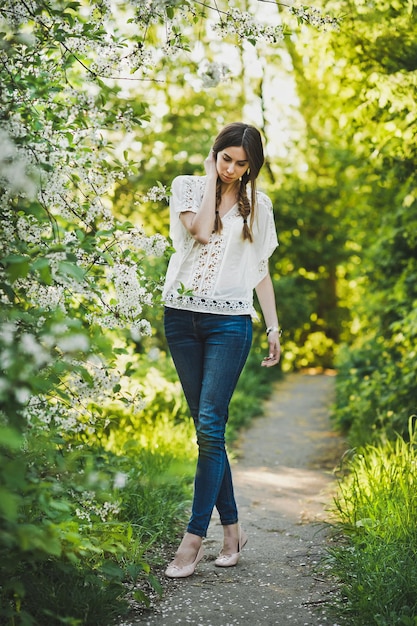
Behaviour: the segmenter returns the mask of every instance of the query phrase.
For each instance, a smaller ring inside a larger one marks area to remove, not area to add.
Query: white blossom
[[[156,202],[164,200],[168,200],[169,196],[166,186],[160,184],[154,186],[150,188],[144,198],[145,201],[152,201]]]
[[[217,23],[213,25],[213,30],[221,35],[228,35],[233,34],[237,36],[239,42],[249,41],[254,44],[258,41],[261,40],[271,43],[278,43],[284,39],[284,32],[281,24],[274,26],[261,23],[251,13],[235,8],[231,8],[224,17],[221,18]]]
[[[88,352],[90,345],[88,338],[84,334],[78,333],[72,333],[65,336],[60,337],[57,342],[57,346],[65,353],[78,352]]]
[[[127,483],[128,479],[128,475],[125,473],[121,472],[117,472],[114,477],[113,483],[113,487],[116,489],[121,489],[125,487]]]
[[[230,71],[227,65],[215,62],[205,62],[200,68],[198,72],[202,80],[202,86],[205,88],[210,88],[215,87],[221,82],[228,76]]]
[[[42,245],[45,239],[48,240],[52,237],[52,230],[51,225],[39,222],[33,215],[26,215],[18,218],[16,225],[16,231],[20,240],[36,245]]]
[[[15,339],[15,335],[17,328],[16,322],[4,322],[0,327],[0,342],[6,346],[10,346],[14,343]]]
[[[50,285],[43,285],[43,284],[35,282],[28,283],[26,292],[28,299],[34,303],[39,308],[51,311],[58,308],[64,312],[66,312],[65,299],[65,290],[63,286],[58,284]]]
[[[144,336],[152,336],[152,329],[150,324],[148,320],[142,319],[133,322],[130,328],[130,332],[131,336],[134,341],[138,341]]]
[[[296,6],[292,7],[289,7],[289,11],[302,23],[309,24],[319,29],[327,30],[331,29],[337,31],[340,29],[340,21],[338,18],[327,15],[323,15],[320,9],[309,6]]]
[[[120,504],[117,502],[112,502],[106,501],[102,504],[97,501],[95,493],[91,491],[84,491],[79,498],[78,494],[74,494],[74,498],[79,500],[79,505],[76,509],[76,514],[79,519],[90,522],[92,516],[96,516],[104,523],[120,512]]]
[[[45,350],[43,346],[39,343],[35,336],[29,333],[23,333],[20,338],[20,343],[19,348],[22,354],[29,356],[37,368],[40,368],[47,364],[51,359],[49,352]]]
[[[0,182],[5,181],[12,192],[19,193],[33,199],[36,191],[36,184],[34,178],[30,174],[30,162],[27,158],[27,154],[23,149],[19,149],[7,132],[0,128]]]
[[[16,387],[13,391],[16,400],[19,404],[26,405],[29,400],[30,400],[31,396],[31,390],[27,387],[23,387],[19,386],[21,387]]]

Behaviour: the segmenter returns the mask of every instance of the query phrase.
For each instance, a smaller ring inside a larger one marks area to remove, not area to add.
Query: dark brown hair
[[[252,241],[252,229],[256,207],[256,179],[264,162],[264,155],[262,141],[260,133],[255,127],[241,122],[236,122],[228,125],[222,129],[216,138],[213,147],[213,151],[216,159],[219,152],[229,147],[242,147],[245,151],[249,165],[248,169],[242,177],[238,194],[238,210],[243,219],[243,238]],[[221,182],[219,178],[217,181],[216,204],[215,232],[221,232],[222,228],[221,220],[217,210],[221,197]],[[249,181],[251,182],[251,199],[250,202],[247,193],[246,186]],[[247,223],[247,219],[250,214],[250,224]]]

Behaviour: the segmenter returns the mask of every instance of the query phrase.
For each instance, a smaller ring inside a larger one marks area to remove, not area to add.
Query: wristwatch
[[[278,332],[278,336],[281,337],[282,333],[282,329],[276,326],[271,326],[266,329],[266,334],[268,337],[270,333],[273,332]]]

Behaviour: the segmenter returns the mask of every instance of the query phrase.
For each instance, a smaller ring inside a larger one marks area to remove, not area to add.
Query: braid
[[[252,231],[252,227],[254,215],[254,211],[251,208],[251,203],[248,198],[246,186],[248,179],[247,177],[243,177],[239,189],[237,199],[239,213],[243,219],[243,229],[242,234],[244,240],[253,241]],[[217,233],[221,233],[223,228],[222,221],[219,214],[218,208],[221,201],[221,182],[218,178],[216,186],[216,198],[214,227],[213,232]],[[255,201],[254,185],[254,181],[252,181],[252,207]],[[250,215],[250,222],[248,225],[248,219]]]
[[[220,219],[218,208],[220,204],[221,198],[221,182],[218,178],[216,186],[216,200],[215,211],[214,232],[219,234],[222,230],[223,225],[222,224],[221,217]]]
[[[243,225],[243,239],[252,242],[253,240],[251,229],[253,214],[251,217],[251,222],[250,227],[247,222],[249,216],[251,212],[251,206],[248,197],[246,188],[246,184],[243,179],[239,187],[238,197],[238,206],[239,214],[242,216],[244,224]]]

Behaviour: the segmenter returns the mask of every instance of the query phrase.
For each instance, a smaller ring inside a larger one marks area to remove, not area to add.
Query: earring
[[[246,172],[246,173],[249,177],[250,173],[250,168],[248,168]]]

